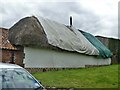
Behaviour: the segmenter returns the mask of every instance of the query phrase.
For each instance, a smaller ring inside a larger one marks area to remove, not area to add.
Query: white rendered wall
[[[25,63],[25,68],[72,68],[85,67],[85,65],[109,65],[111,63],[111,59],[110,58],[108,59],[99,59],[92,56],[88,56],[77,53],[65,52],[61,52],[53,50],[48,49],[44,49],[34,48],[25,47],[24,50],[25,54],[24,65]]]

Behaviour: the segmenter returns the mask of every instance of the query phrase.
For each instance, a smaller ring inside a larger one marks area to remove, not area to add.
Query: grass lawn
[[[52,71],[39,73],[35,73],[33,74],[39,81],[40,79],[42,83],[45,87],[49,87],[66,88],[117,88],[118,86],[118,65],[111,65],[109,66],[97,67],[91,68],[75,69],[68,70],[56,71]]]

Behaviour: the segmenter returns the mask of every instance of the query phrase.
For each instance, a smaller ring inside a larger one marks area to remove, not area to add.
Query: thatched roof
[[[43,29],[43,28],[36,17],[32,16],[33,17],[27,17],[22,19],[12,27],[9,29],[9,39],[11,42],[12,43],[16,45],[27,46],[45,46],[45,47],[49,45],[47,39],[46,35]]]
[[[79,52],[79,53],[83,53],[91,55],[99,55],[99,51],[81,34],[77,29],[70,27],[69,28],[64,25],[48,19],[46,19],[39,17],[39,19],[33,16],[32,17],[28,17],[24,18],[17,22],[14,26],[9,29],[9,39],[11,42],[12,43],[16,45],[28,46],[42,47],[54,48],[54,49],[58,48],[63,50]]]

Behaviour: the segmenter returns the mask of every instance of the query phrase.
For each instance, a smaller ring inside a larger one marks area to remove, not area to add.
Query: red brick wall
[[[21,51],[16,51],[15,54],[16,59],[15,63],[23,67],[24,67],[23,64],[24,53]]]
[[[18,50],[17,51],[9,50],[1,50],[0,53],[1,56],[2,54],[2,58],[0,58],[0,62],[9,63],[10,63],[12,59],[12,55],[13,51],[14,53],[15,62],[14,63],[19,65],[22,66],[23,66],[23,59],[24,55],[22,51]]]
[[[0,62],[2,62],[2,50],[0,50]]]
[[[10,60],[11,56],[10,51],[6,50],[1,50],[2,56],[1,60],[0,61],[4,62],[8,62]]]

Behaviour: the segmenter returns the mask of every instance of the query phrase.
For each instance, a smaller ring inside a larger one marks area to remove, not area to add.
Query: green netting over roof
[[[92,45],[94,45],[99,51],[99,56],[103,58],[108,58],[112,56],[112,54],[110,50],[99,41],[96,37],[89,33],[85,32],[81,30],[79,30],[87,39],[88,41],[92,43]]]

